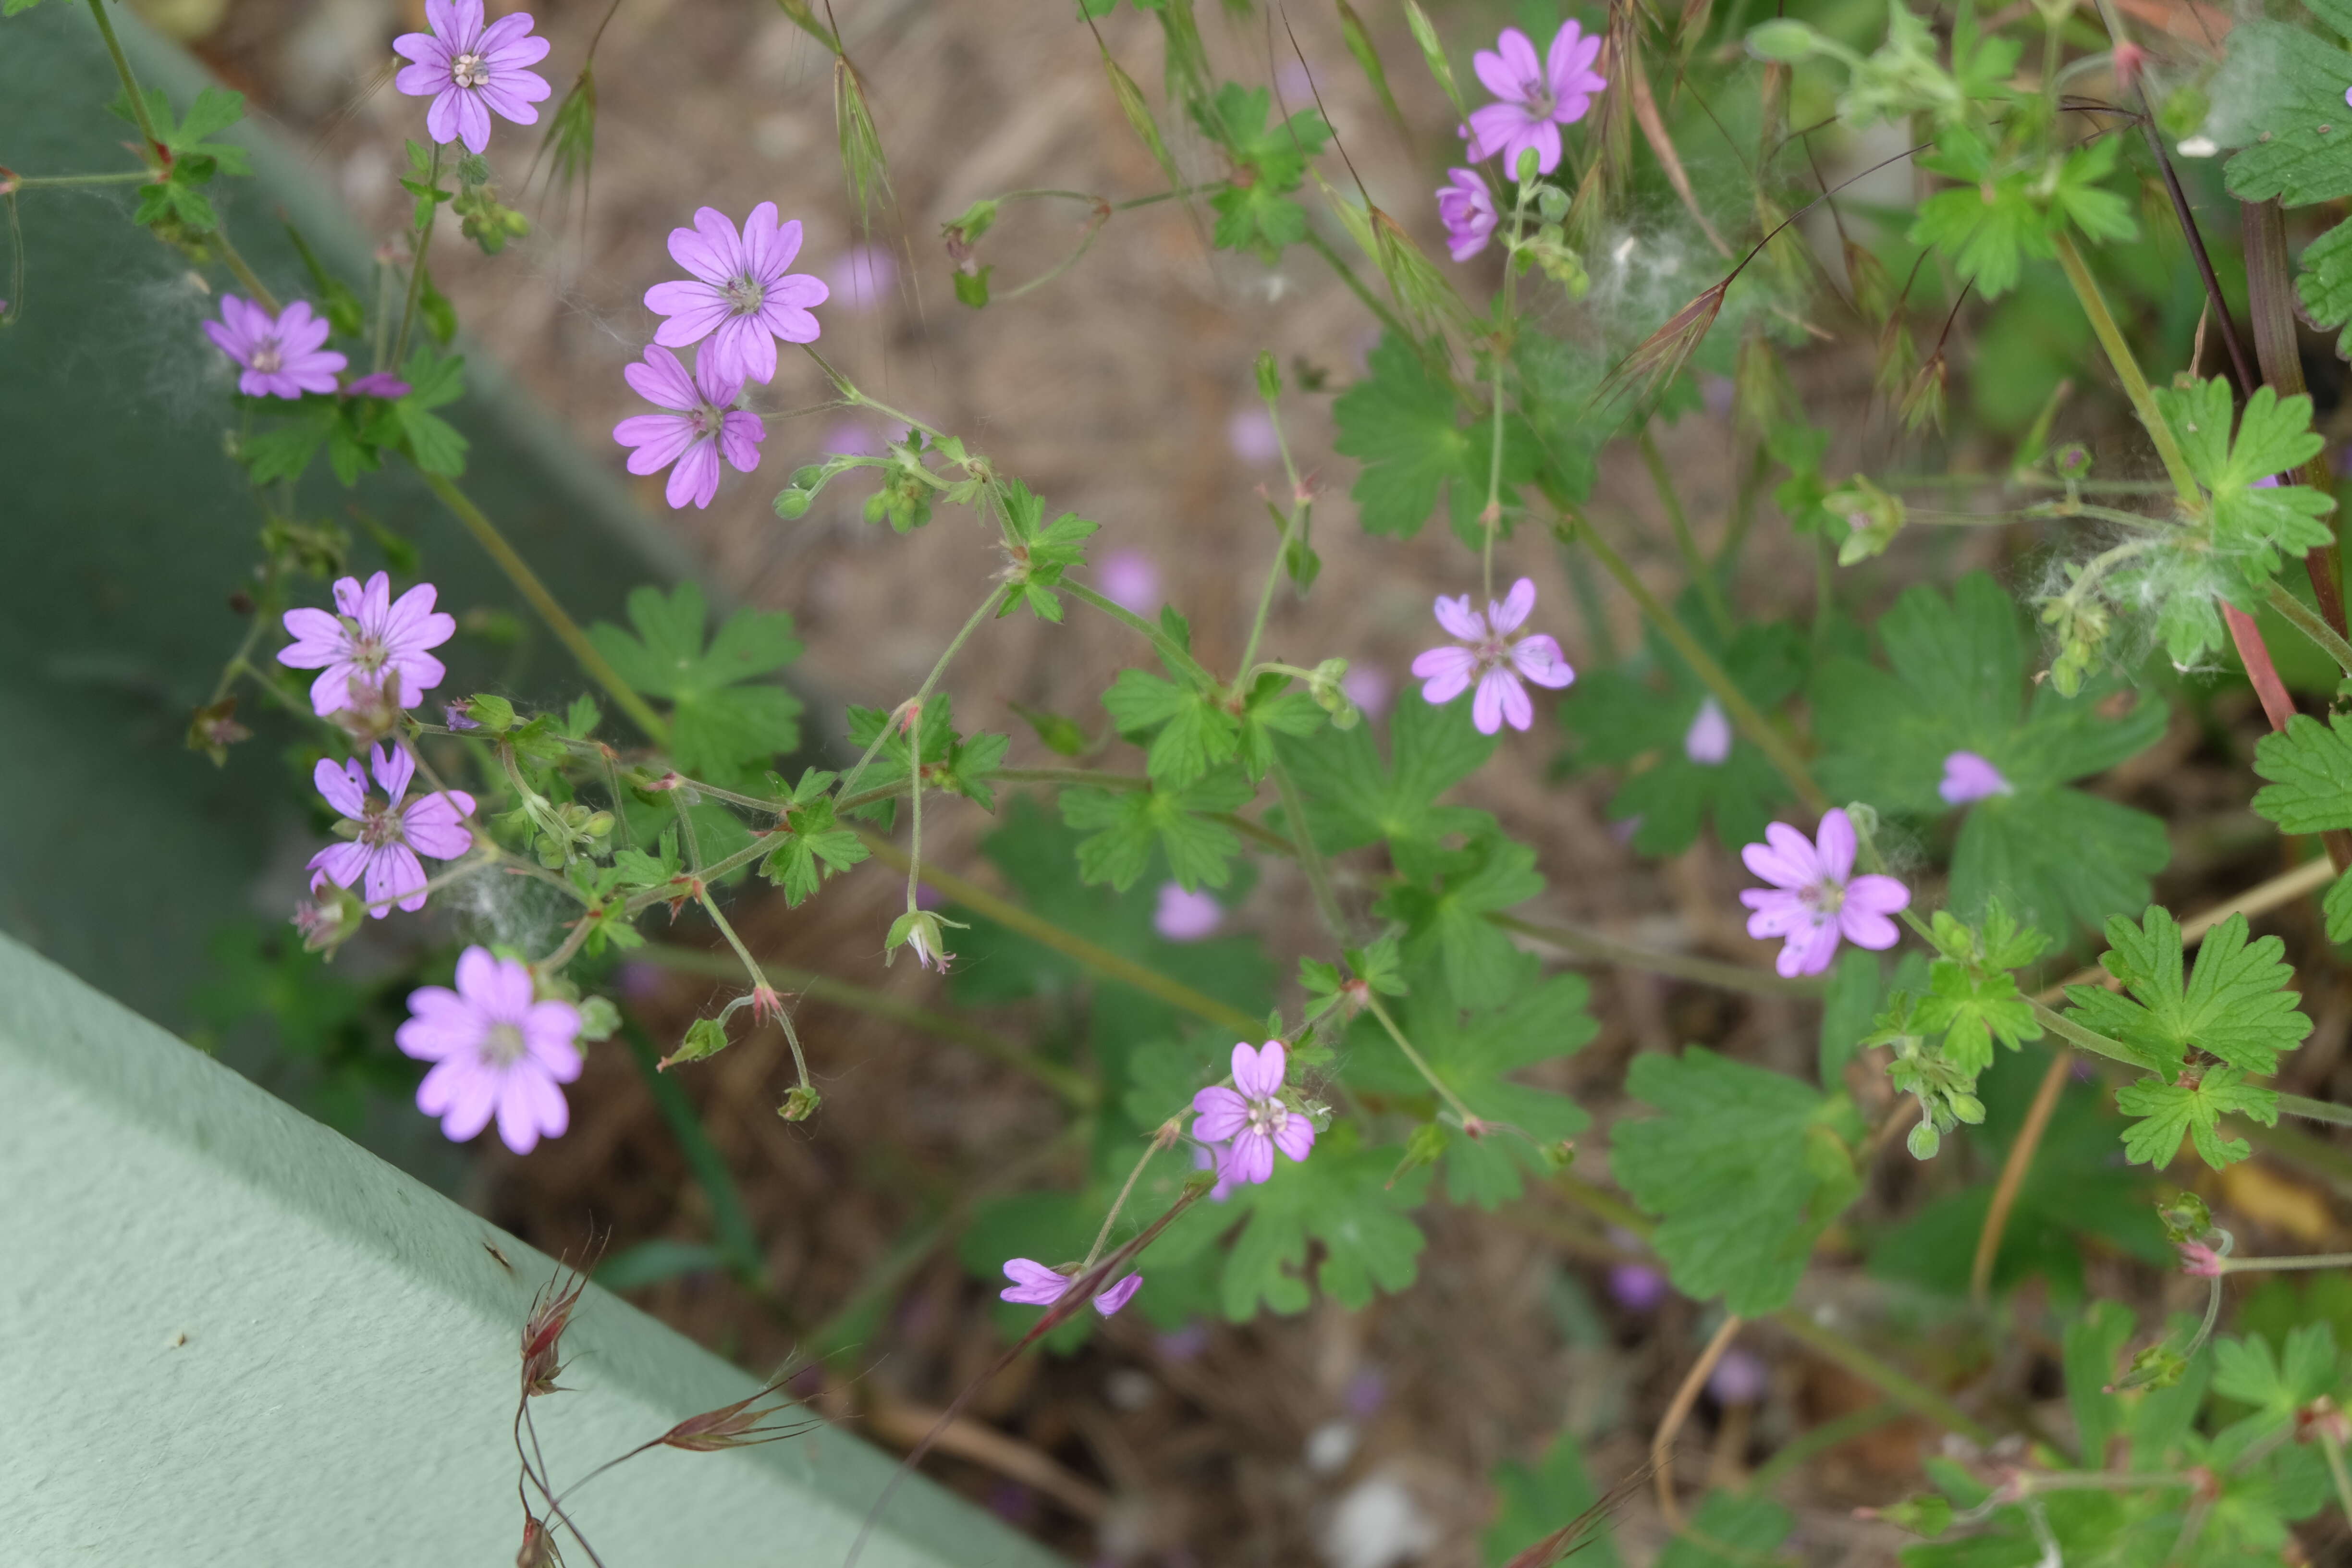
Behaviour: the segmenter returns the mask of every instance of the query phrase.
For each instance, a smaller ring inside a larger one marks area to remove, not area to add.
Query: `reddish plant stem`
[[[2246,613],[2225,602],[2221,606],[2227,626],[2273,730],[2283,733],[2295,714],[2294,706],[2280,678],[2256,621]],[[2338,829],[2321,834],[2331,862],[2338,873],[2352,867],[2352,832]]]
[[[2283,399],[2306,392],[2296,337],[2294,306],[2282,210],[2275,199],[2244,205],[2243,247],[2250,320],[2262,378]],[[2347,633],[2338,546],[2332,543],[2304,557],[2320,615],[2340,636]],[[2298,472],[2299,482],[2329,494],[2334,489],[2324,452],[2306,462]]]

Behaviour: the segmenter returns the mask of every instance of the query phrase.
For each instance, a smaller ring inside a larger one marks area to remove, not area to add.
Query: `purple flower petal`
[[[1139,1273],[1131,1273],[1096,1297],[1093,1304],[1097,1311],[1106,1317],[1116,1313],[1129,1301],[1142,1284],[1142,1276]]]
[[[1255,1050],[1245,1043],[1237,1043],[1233,1051],[1231,1064],[1236,1091],[1246,1100],[1269,1100],[1278,1093],[1284,1082],[1286,1061],[1286,1051],[1279,1041],[1270,1041]]]
[[[1196,1115],[1192,1135],[1204,1142],[1218,1143],[1233,1139],[1247,1123],[1249,1109],[1244,1100],[1233,1089],[1221,1086],[1213,1086],[1197,1091],[1192,1103]]]

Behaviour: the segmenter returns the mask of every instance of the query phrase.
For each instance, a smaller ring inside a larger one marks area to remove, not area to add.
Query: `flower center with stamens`
[[[1846,889],[1843,884],[1823,880],[1812,884],[1801,891],[1800,896],[1802,902],[1825,916],[1834,916],[1839,912],[1844,900]]]
[[[764,285],[746,275],[737,277],[723,287],[722,295],[736,314],[750,314],[759,310],[764,300]]]
[[[1549,119],[1558,104],[1548,79],[1538,77],[1523,82],[1523,100],[1529,116],[1538,120]]]
[[[698,438],[711,438],[720,434],[724,426],[725,410],[708,403],[702,403],[688,416]]]
[[[381,847],[404,842],[402,819],[389,805],[372,799],[367,803],[361,821],[360,841],[371,847]]]
[[[1286,1124],[1289,1116],[1287,1107],[1272,1099],[1248,1100],[1249,1108],[1246,1131],[1269,1138],[1278,1133]]]
[[[457,56],[452,62],[451,71],[454,86],[464,89],[478,89],[487,83],[489,73],[486,60],[479,54],[465,53]]]
[[[527,1046],[520,1027],[510,1023],[497,1023],[488,1030],[480,1048],[484,1064],[496,1068],[509,1067],[527,1054]]]
[[[347,659],[362,671],[373,672],[383,667],[388,660],[389,649],[383,637],[365,630],[352,617],[342,616]]]
[[[283,366],[283,352],[276,339],[265,339],[252,351],[251,368],[265,374],[278,373]]]

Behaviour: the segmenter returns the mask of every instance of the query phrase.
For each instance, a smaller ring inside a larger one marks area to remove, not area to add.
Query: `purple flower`
[[[1888,916],[1907,907],[1911,894],[1897,879],[1881,875],[1852,876],[1857,844],[1853,824],[1843,808],[1832,808],[1822,819],[1815,843],[1788,824],[1769,824],[1766,842],[1744,846],[1741,858],[1750,871],[1774,886],[1743,890],[1740,900],[1752,911],[1747,926],[1751,938],[1786,940],[1775,967],[1783,977],[1821,974],[1830,966],[1841,936],[1864,949],[1884,950],[1895,944],[1900,933]]]
[[[1160,605],[1161,584],[1158,566],[1148,554],[1130,549],[1118,549],[1105,553],[1097,566],[1102,595],[1135,615],[1152,616]]]
[[[1769,1369],[1759,1358],[1747,1352],[1735,1348],[1726,1352],[1709,1377],[1707,1388],[1718,1403],[1725,1405],[1752,1405],[1761,1399],[1769,1387]]]
[[[1165,940],[1179,942],[1197,942],[1213,934],[1222,923],[1224,909],[1211,893],[1188,891],[1179,882],[1170,881],[1160,887],[1153,928]]]
[[[1645,1313],[1652,1311],[1662,1302],[1667,1293],[1667,1280],[1658,1270],[1644,1264],[1633,1262],[1622,1262],[1610,1267],[1607,1284],[1611,1294],[1620,1306],[1632,1312]]]
[[[483,0],[426,0],[425,12],[431,32],[404,34],[394,41],[394,53],[413,62],[399,71],[394,83],[404,95],[433,97],[427,114],[427,132],[437,144],[459,141],[477,155],[486,150],[491,129],[491,112],[516,124],[535,124],[539,116],[532,105],[551,96],[550,83],[528,68],[545,58],[551,47],[547,39],[532,36],[533,19],[528,13],[516,12],[485,26]]]
[[[1263,405],[1250,405],[1235,410],[1229,417],[1226,429],[1229,448],[1235,458],[1247,465],[1262,467],[1277,463],[1281,455],[1281,445],[1277,429],[1272,416]]]
[[[873,311],[886,302],[897,281],[898,266],[896,257],[887,246],[858,245],[851,247],[829,270],[828,284],[830,294],[845,308],[858,313]]]
[[[472,1139],[495,1117],[501,1140],[516,1153],[528,1153],[542,1136],[561,1136],[568,1127],[568,1106],[559,1085],[577,1079],[583,1065],[575,1042],[582,1023],[576,1007],[562,1000],[536,1000],[531,973],[521,962],[498,958],[482,946],[470,946],[457,962],[455,992],[440,986],[422,986],[409,996],[412,1017],[397,1028],[394,1040],[404,1055],[435,1063],[419,1086],[415,1102],[422,1112],[442,1118],[442,1131],[455,1142]]]
[[[1464,132],[1471,141],[1466,154],[1475,162],[1502,153],[1507,178],[1516,179],[1520,152],[1532,146],[1538,153],[1538,173],[1549,174],[1558,168],[1562,152],[1559,126],[1577,122],[1589,112],[1592,95],[1609,85],[1593,68],[1603,41],[1600,36],[1584,37],[1579,23],[1570,19],[1558,31],[1545,58],[1539,60],[1529,38],[1516,27],[1502,30],[1495,51],[1478,51],[1473,64],[1480,81],[1501,100],[1472,111]]]
[[[635,448],[625,465],[633,474],[651,474],[674,464],[665,494],[672,509],[707,509],[719,484],[721,457],[739,471],[750,473],[759,467],[765,426],[758,415],[730,407],[743,388],[741,375],[719,370],[718,353],[698,353],[691,378],[667,349],[648,345],[640,363],[624,367],[629,384],[649,402],[674,412],[630,416],[614,428],[615,441]]]
[[[697,209],[694,228],[673,228],[667,244],[671,256],[696,279],[659,283],[644,295],[646,307],[667,319],[656,331],[654,342],[671,349],[692,344],[709,335],[713,375],[721,380],[771,382],[776,371],[775,339],[800,344],[817,340],[821,327],[810,310],[828,299],[827,285],[814,276],[786,272],[802,246],[802,226],[797,219],[779,224],[776,204],[763,201],[751,211],[740,235],[731,220],[712,206]]]
[[[405,396],[411,389],[409,384],[389,372],[378,372],[350,380],[342,388],[346,396],[365,396],[392,400]]]
[[[1278,1099],[1285,1079],[1286,1053],[1280,1041],[1267,1041],[1261,1048],[1237,1042],[1231,1061],[1234,1087],[1212,1086],[1195,1093],[1193,1136],[1210,1143],[1231,1142],[1231,1151],[1219,1165],[1220,1175],[1239,1183],[1263,1184],[1272,1175],[1274,1152],[1277,1147],[1296,1163],[1306,1160],[1316,1133],[1307,1118]]]
[[[1947,757],[1938,793],[1948,804],[1960,805],[1992,796],[2013,793],[2013,787],[1989,760],[1970,751],[1956,751]]]
[[[246,395],[298,399],[307,393],[332,393],[337,390],[336,374],[349,363],[342,353],[322,348],[331,331],[328,322],[315,315],[308,302],[298,300],[285,306],[277,317],[236,295],[223,296],[220,321],[201,323],[213,342],[242,368],[238,387]]]
[[[426,877],[417,856],[449,861],[467,854],[474,841],[463,820],[475,810],[474,797],[463,792],[434,793],[403,804],[416,764],[404,747],[373,748],[373,773],[384,795],[381,802],[369,799],[365,774],[356,759],[339,764],[322,758],[314,768],[314,783],[330,805],[358,827],[356,837],[324,847],[309,861],[312,894],[328,881],[347,889],[365,877],[363,896],[373,916],[383,918],[396,899],[399,909],[412,912],[425,907]]]
[[[1013,1258],[1003,1266],[1003,1274],[1015,1282],[1000,1292],[1000,1300],[1015,1304],[1050,1306],[1063,1298],[1072,1282],[1070,1278],[1042,1264],[1027,1258]],[[1107,1318],[1119,1310],[1133,1296],[1142,1284],[1142,1275],[1133,1272],[1095,1297],[1095,1309]]]
[[[1342,693],[1367,716],[1376,718],[1387,712],[1393,692],[1393,683],[1387,672],[1376,666],[1354,663],[1340,682]]]
[[[355,577],[340,578],[333,585],[337,614],[306,606],[285,613],[284,628],[297,640],[278,653],[279,662],[291,668],[321,669],[310,691],[315,712],[322,717],[351,708],[391,685],[400,708],[415,707],[446,674],[442,662],[426,652],[455,636],[455,617],[434,610],[437,592],[432,584],[417,584],[394,602],[390,597],[388,574],[379,571],[362,586]]]
[[[1449,184],[1436,192],[1438,213],[1446,231],[1450,254],[1456,262],[1466,261],[1484,250],[1499,220],[1490,191],[1484,178],[1472,170],[1458,168],[1448,170]]]
[[[1491,602],[1484,615],[1473,610],[1469,595],[1436,599],[1434,613],[1441,627],[1464,646],[1429,649],[1414,659],[1411,674],[1424,681],[1423,699],[1433,705],[1446,704],[1476,684],[1473,721],[1481,733],[1495,735],[1506,721],[1523,732],[1531,727],[1533,710],[1521,678],[1553,689],[1569,685],[1575,677],[1555,640],[1548,635],[1514,636],[1533,609],[1538,593],[1530,578],[1517,579],[1504,602]]]
[[[1692,763],[1707,766],[1720,765],[1729,757],[1733,743],[1733,731],[1725,712],[1716,699],[1711,696],[1706,698],[1685,733],[1683,744],[1686,758]]]
[[[1230,1163],[1231,1148],[1226,1144],[1195,1143],[1193,1153],[1193,1164],[1196,1171],[1214,1171],[1217,1179],[1207,1194],[1210,1201],[1222,1204],[1228,1201],[1237,1182]]]

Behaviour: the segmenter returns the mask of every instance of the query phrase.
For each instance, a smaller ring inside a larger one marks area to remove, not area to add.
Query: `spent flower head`
[[[1590,111],[1592,96],[1609,84],[1593,68],[1604,41],[1600,35],[1585,36],[1578,21],[1569,20],[1558,30],[1545,55],[1539,58],[1529,37],[1515,26],[1503,29],[1495,50],[1476,52],[1473,66],[1482,84],[1500,100],[1472,111],[1461,133],[1469,139],[1468,155],[1475,162],[1502,153],[1506,170],[1517,172],[1523,149],[1533,148],[1538,153],[1538,173],[1550,174],[1559,166],[1563,153],[1559,127],[1580,121]]]
[[[1231,1058],[1234,1087],[1213,1086],[1201,1089],[1193,1098],[1193,1136],[1204,1142],[1232,1145],[1218,1168],[1221,1179],[1258,1184],[1270,1179],[1276,1148],[1296,1163],[1306,1160],[1317,1134],[1307,1114],[1286,1104],[1281,1097],[1286,1068],[1286,1050],[1280,1041],[1267,1041],[1261,1048],[1237,1042]]]
[[[304,300],[290,301],[274,318],[268,310],[236,295],[223,296],[220,319],[201,323],[211,341],[242,368],[238,390],[249,396],[296,400],[309,393],[331,394],[339,390],[336,376],[349,363],[343,353],[324,348],[331,328]]]
[[[462,791],[436,792],[408,800],[404,795],[416,763],[404,745],[377,746],[373,751],[372,772],[383,794],[371,798],[360,762],[354,759],[339,763],[322,758],[314,767],[314,781],[321,795],[344,819],[352,838],[320,850],[309,862],[312,896],[328,883],[346,889],[364,878],[364,900],[373,916],[383,919],[394,905],[411,913],[425,907],[426,877],[418,856],[445,860],[459,858],[472,849],[472,837],[463,821],[476,809],[473,796]]]
[[[1028,1258],[1013,1258],[1003,1265],[1003,1274],[1014,1283],[1000,1292],[1000,1299],[1013,1304],[1049,1306],[1063,1299],[1073,1281],[1071,1276]],[[1142,1275],[1132,1272],[1095,1297],[1093,1306],[1106,1318],[1120,1310],[1142,1285]]]
[[[454,616],[436,610],[436,588],[420,583],[394,600],[391,597],[388,574],[378,572],[362,585],[354,576],[339,579],[333,585],[336,614],[308,606],[285,612],[284,629],[297,640],[278,653],[279,662],[291,668],[321,670],[310,693],[315,712],[323,718],[350,708],[369,706],[394,686],[399,708],[414,707],[446,677],[445,666],[427,651],[447,641],[457,631]]]
[[[802,226],[798,219],[779,223],[776,204],[765,201],[754,207],[740,231],[725,214],[707,205],[697,210],[693,226],[672,229],[667,245],[673,258],[694,278],[657,284],[644,295],[646,307],[667,319],[656,331],[654,342],[671,349],[711,339],[704,353],[714,361],[709,371],[716,380],[770,382],[776,372],[775,340],[799,344],[817,341],[821,329],[811,310],[828,298],[829,289],[819,278],[787,271],[802,247]]]
[[[1484,614],[1474,609],[1469,595],[1436,599],[1434,614],[1441,626],[1461,645],[1428,649],[1414,659],[1411,674],[1424,681],[1423,698],[1435,706],[1448,703],[1475,684],[1473,713],[1475,725],[1483,734],[1496,734],[1505,722],[1524,732],[1532,725],[1533,709],[1521,679],[1553,689],[1567,687],[1575,678],[1557,642],[1549,635],[1518,633],[1534,607],[1538,592],[1530,578],[1518,578],[1503,602],[1490,602]]]
[[[741,473],[757,469],[766,429],[759,415],[730,407],[743,388],[740,375],[722,373],[719,354],[699,353],[691,377],[667,348],[648,345],[640,363],[625,367],[624,375],[638,394],[668,412],[630,416],[614,426],[614,440],[634,448],[626,465],[631,474],[648,475],[670,467],[665,499],[673,509],[707,509],[716,493],[721,475],[721,458]]]
[[[1466,261],[1485,249],[1499,221],[1491,193],[1484,178],[1473,170],[1456,168],[1447,171],[1448,184],[1436,191],[1438,215],[1446,232],[1449,253],[1455,262]]]
[[[1767,842],[1747,844],[1741,857],[1749,870],[1773,886],[1742,891],[1741,901],[1751,910],[1748,931],[1756,939],[1785,939],[1775,967],[1785,977],[1820,974],[1829,968],[1841,938],[1864,949],[1882,950],[1895,946],[1900,933],[1889,916],[1908,907],[1910,891],[1893,878],[1878,874],[1853,875],[1857,842],[1852,820],[1842,807],[1825,813],[1814,840],[1787,824],[1774,822],[1767,827]]]
[[[473,1139],[495,1118],[501,1139],[515,1153],[530,1153],[542,1136],[561,1136],[568,1127],[568,1105],[559,1085],[577,1079],[583,1062],[575,1043],[581,1026],[580,1011],[569,1001],[538,999],[530,968],[478,945],[467,948],[457,963],[455,990],[438,986],[419,987],[409,998],[412,1016],[395,1031],[395,1043],[405,1055],[434,1063],[416,1091],[419,1110],[441,1118],[443,1133],[456,1142]]]
[[[403,34],[393,42],[395,53],[412,62],[398,72],[394,84],[404,95],[433,98],[425,118],[429,136],[439,144],[460,141],[472,153],[483,153],[488,142],[492,113],[517,124],[536,124],[539,111],[532,106],[551,95],[551,84],[529,68],[543,59],[552,47],[547,39],[532,36],[533,19],[528,12],[515,12],[486,25],[483,0],[426,0],[425,7],[430,32]]]

